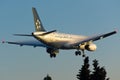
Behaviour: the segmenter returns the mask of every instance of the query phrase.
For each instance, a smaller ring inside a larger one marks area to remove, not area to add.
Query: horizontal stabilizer
[[[58,30],[51,30],[53,31],[46,32],[42,34],[41,35],[41,36],[49,34],[57,31]]]
[[[12,34],[15,36],[27,36],[32,37],[34,35],[24,34]]]

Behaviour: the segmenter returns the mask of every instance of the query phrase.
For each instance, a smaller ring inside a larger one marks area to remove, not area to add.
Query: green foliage
[[[77,79],[80,80],[90,80],[90,76],[89,63],[89,58],[87,56],[84,61],[84,65],[82,67],[80,71],[79,69],[79,74],[77,75]]]
[[[89,57],[86,57],[84,60],[84,65],[81,66],[83,67],[79,70],[79,74],[77,74],[77,79],[80,80],[109,80],[109,78],[106,79],[106,75],[107,73],[104,67],[100,67],[98,61],[96,60],[97,59],[93,60],[93,65],[94,69],[93,67],[93,72],[89,70]],[[90,74],[90,72],[91,72],[91,73]]]
[[[93,65],[94,69],[92,70],[94,70],[91,75],[91,80],[106,80],[106,75],[107,73],[104,67],[101,67],[97,65],[99,64],[97,60],[93,60]]]
[[[48,75],[42,80],[52,80],[52,78]]]

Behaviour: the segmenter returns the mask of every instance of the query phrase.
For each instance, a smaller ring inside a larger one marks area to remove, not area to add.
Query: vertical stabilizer
[[[45,31],[45,30],[39,17],[37,12],[35,8],[33,6],[32,10],[34,18],[35,31],[37,32],[41,31]]]

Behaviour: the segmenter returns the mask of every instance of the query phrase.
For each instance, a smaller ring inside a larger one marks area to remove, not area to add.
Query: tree
[[[91,80],[109,80],[109,78],[106,79],[106,75],[107,73],[104,67],[100,67],[98,62],[95,58],[95,60],[93,60],[93,68],[94,66],[93,70],[94,70],[91,75]]]
[[[77,79],[80,80],[109,80],[109,78],[106,78],[106,75],[107,73],[104,67],[100,67],[98,62],[95,58],[95,60],[93,60],[93,68],[94,66],[93,71],[90,71],[89,68],[90,64],[89,66],[89,57],[86,57],[84,60],[84,66],[83,64],[81,69],[80,69],[78,74],[77,75]],[[90,72],[91,72],[91,73],[90,74]]]
[[[42,80],[52,80],[52,79],[47,73],[47,76]]]
[[[77,79],[80,80],[90,80],[90,76],[89,63],[89,57],[86,57],[84,60],[84,64],[81,69],[80,71],[79,69],[79,74],[77,74]]]

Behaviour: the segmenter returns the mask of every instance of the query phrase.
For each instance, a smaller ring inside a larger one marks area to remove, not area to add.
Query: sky
[[[120,53],[119,52],[120,47],[119,46],[120,36],[119,32],[120,28],[120,1],[118,0],[64,0],[0,0],[0,40],[12,41],[29,39],[31,38],[21,37],[17,37],[13,36],[13,34],[18,33],[25,33],[30,34],[28,33],[34,32],[34,27],[32,11],[32,7],[36,8],[44,26],[46,30],[52,30],[56,29],[57,31],[66,33],[91,36],[91,35],[109,32],[113,30],[118,30],[117,34],[101,40],[94,42],[97,46],[97,50],[94,52],[90,52],[86,51],[87,56],[89,56],[91,66],[92,64],[92,60],[96,59],[100,61],[99,62],[100,66],[104,66],[107,72],[107,77],[110,77],[110,80],[119,80],[120,72],[120,62],[119,64],[120,58],[119,59]],[[76,75],[78,74],[78,70],[81,69],[81,65],[83,64],[83,58],[80,56],[75,56],[74,52],[76,51],[74,50],[60,50],[60,52],[55,59],[51,59],[47,53],[45,48],[38,47],[36,48],[25,46],[21,47],[16,45],[2,44],[1,42],[0,47],[0,80],[43,80],[43,79],[48,73],[52,78],[54,80],[77,80]]]

